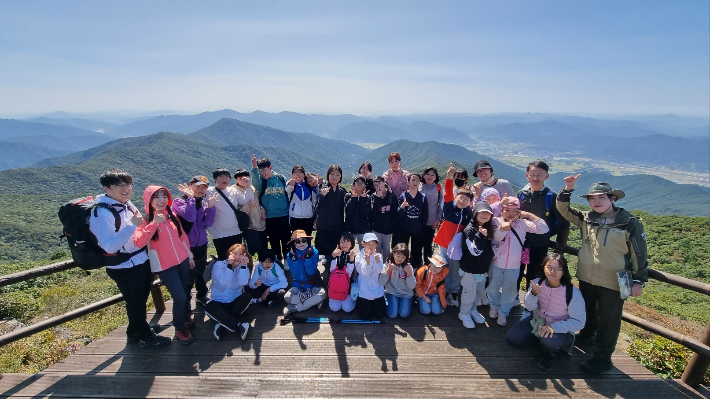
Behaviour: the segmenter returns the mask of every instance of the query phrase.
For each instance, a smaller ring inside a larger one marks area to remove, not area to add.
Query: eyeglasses
[[[309,242],[307,238],[298,238],[293,240],[294,244],[301,244]]]
[[[559,268],[553,268],[545,267],[544,269],[549,272],[554,273],[558,273],[563,272],[563,269]]]
[[[133,184],[121,183],[123,184],[116,184],[115,186],[119,188],[132,188],[133,186]]]

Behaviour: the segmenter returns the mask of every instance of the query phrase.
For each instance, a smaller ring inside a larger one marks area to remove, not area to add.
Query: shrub
[[[692,356],[693,352],[681,345],[673,342],[665,338],[657,336],[649,339],[637,339],[632,342],[627,351],[629,355],[638,361],[647,368],[655,373],[660,377],[666,379],[677,379],[681,377],[686,367]],[[707,385],[710,381],[710,371],[705,374],[703,384]]]

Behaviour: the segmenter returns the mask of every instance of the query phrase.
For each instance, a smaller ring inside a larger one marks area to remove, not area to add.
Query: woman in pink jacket
[[[151,185],[146,188],[143,195],[145,206],[145,217],[147,222],[137,228],[134,234],[134,243],[138,248],[147,245],[150,261],[151,271],[157,273],[173,298],[173,325],[176,331],[176,336],[182,344],[189,344],[195,340],[188,329],[194,328],[189,301],[190,295],[188,281],[188,270],[195,266],[187,234],[183,230],[178,218],[170,209],[172,198],[167,188],[155,185]]]

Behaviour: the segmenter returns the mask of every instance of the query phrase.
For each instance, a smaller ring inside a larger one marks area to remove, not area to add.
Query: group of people
[[[212,172],[213,185],[201,174],[177,186],[180,196],[173,198],[169,188],[150,184],[143,192],[144,213],[131,204],[132,176],[119,168],[107,171],[99,178],[105,192],[98,200],[104,205],[91,214],[90,227],[102,249],[116,261],[106,269],[124,296],[129,320],[128,342],[138,342],[141,348],[165,347],[171,340],[158,334],[146,321],[146,304],[152,274],[156,272],[173,297],[173,323],[178,341],[186,345],[194,341],[190,301],[193,286],[206,314],[215,321],[214,335],[218,340],[229,330],[245,338],[250,326],[244,321],[244,312],[256,302],[271,307],[286,303],[285,317],[327,303],[331,311],[357,312],[362,319],[409,317],[415,302],[422,314],[441,314],[446,308],[457,307],[463,327],[472,328],[486,321],[477,306],[489,305],[488,316],[504,327],[512,308],[519,304],[518,293],[524,276],[526,315],[508,331],[508,341],[519,346],[539,340],[545,352],[538,365],[548,371],[557,352],[569,352],[575,341],[594,346],[594,356],[581,365],[586,372],[599,373],[612,368],[611,357],[619,334],[624,300],[618,274],[628,270],[632,282],[631,295],[640,296],[646,277],[646,244],[642,223],[614,203],[625,196],[605,183],[595,183],[586,196],[592,210],[584,212],[570,207],[570,196],[580,175],[565,177],[565,188],[557,194],[544,185],[549,176],[549,166],[542,159],[530,163],[525,173],[529,183],[516,195],[509,181],[496,177],[488,160],[477,161],[472,172],[479,182],[469,185],[468,170],[449,165],[442,187],[437,169],[429,166],[420,173],[403,170],[399,153],[388,155],[389,170],[374,177],[370,162],[362,163],[348,191],[342,186],[343,172],[339,165],[330,166],[323,177],[295,164],[289,179],[275,172],[268,158],[251,157],[252,170],[238,169],[233,173],[221,167]],[[550,237],[565,245],[571,222],[581,229],[582,241],[577,270],[579,289],[573,286],[565,257],[549,250]],[[208,234],[216,250],[216,261],[207,264]],[[118,210],[119,221],[105,206]]]

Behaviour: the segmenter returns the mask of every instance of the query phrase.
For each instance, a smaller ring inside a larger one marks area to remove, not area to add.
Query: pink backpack
[[[328,285],[328,297],[331,299],[342,301],[346,299],[350,290],[350,275],[347,273],[346,268],[347,264],[343,262],[341,266],[339,260],[336,268],[330,274]]]

